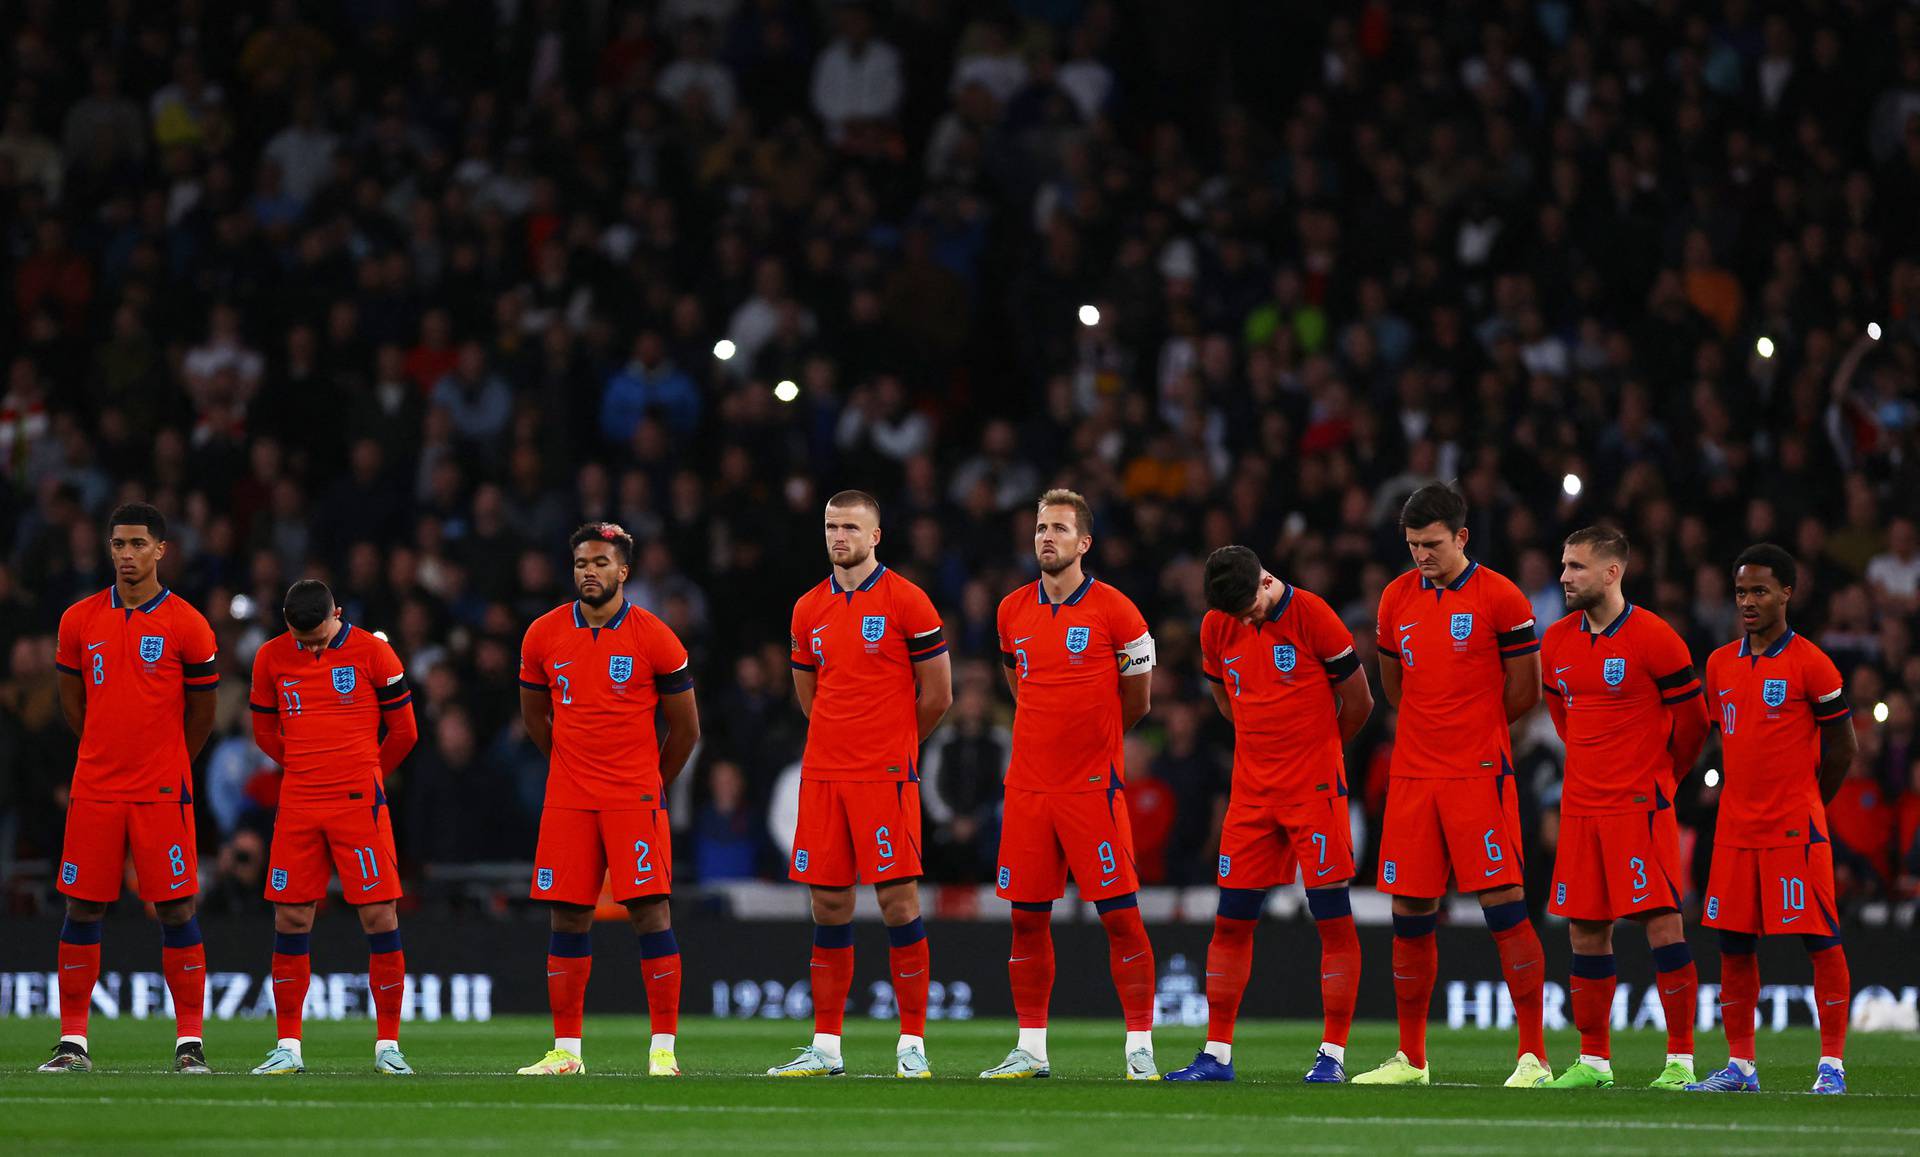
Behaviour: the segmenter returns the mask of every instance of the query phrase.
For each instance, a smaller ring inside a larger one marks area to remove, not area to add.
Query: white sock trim
[[[1604,1074],[1611,1075],[1611,1068],[1610,1059],[1584,1053],[1579,1055],[1579,1062],[1591,1068]]]
[[[1343,1065],[1345,1057],[1345,1046],[1323,1041],[1319,1046],[1319,1052],[1324,1053]]]
[[[1153,1049],[1151,1030],[1144,1030],[1138,1031],[1130,1030],[1126,1032],[1125,1051],[1129,1055],[1138,1049],[1145,1049],[1151,1053]]]
[[[925,1042],[922,1036],[902,1033],[899,1037],[896,1051],[916,1049],[925,1054]]]
[[[812,1040],[812,1047],[821,1052],[831,1057],[837,1058],[841,1056],[841,1034],[815,1033]]]
[[[1695,1059],[1693,1054],[1668,1053],[1666,1057],[1666,1064],[1681,1064],[1691,1069],[1694,1065]]]
[[[1829,1066],[1844,1073],[1845,1070],[1843,1058],[1823,1055],[1819,1059],[1819,1064]]]
[[[572,1053],[576,1056],[583,1057],[582,1038],[555,1038],[554,1048],[558,1050]]]
[[[1043,1063],[1047,1062],[1047,1030],[1045,1026],[1036,1028],[1019,1028],[1018,1033],[1017,1047],[1026,1052],[1035,1059]]]
[[[1752,1076],[1756,1071],[1756,1065],[1752,1059],[1730,1058],[1729,1066],[1745,1075]]]
[[[1207,1040],[1203,1047],[1203,1052],[1223,1064],[1230,1064],[1232,1060],[1232,1043]]]
[[[298,1057],[302,1052],[302,1038],[277,1038],[277,1047],[291,1051]]]
[[[376,1057],[389,1048],[397,1052],[399,1048],[397,1039],[377,1039],[374,1046]]]
[[[669,1051],[676,1051],[677,1033],[652,1033],[650,1041],[650,1049],[665,1049]]]
[[[203,1044],[203,1038],[199,1036],[177,1036],[176,1041],[176,1048],[184,1045],[193,1044]]]

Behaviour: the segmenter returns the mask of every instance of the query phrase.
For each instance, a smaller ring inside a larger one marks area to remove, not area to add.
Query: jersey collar
[[[1456,591],[1461,590],[1478,568],[1478,562],[1470,560],[1467,565],[1456,579],[1446,585],[1445,590]],[[1421,587],[1425,590],[1434,590],[1439,588],[1423,575],[1421,579]]]
[[[169,597],[171,592],[168,588],[162,587],[157,595],[134,609],[144,613],[151,613]],[[117,583],[109,589],[110,593],[111,605],[114,609],[127,609],[118,591]]]
[[[343,620],[338,631],[326,647],[327,650],[338,650],[344,646],[352,629],[351,624]],[[297,638],[293,643],[297,650],[305,650],[304,646]]]
[[[604,629],[616,629],[621,626],[631,606],[631,602],[623,597],[621,608],[609,622],[605,625]],[[576,599],[572,605],[573,622],[576,629],[590,629],[590,625],[585,618],[580,601]]]
[[[1089,591],[1095,580],[1090,574],[1083,578],[1082,584],[1059,605],[1071,606],[1079,603]],[[1054,606],[1047,597],[1044,580],[1036,580],[1036,588],[1039,605]]]
[[[869,591],[886,571],[885,564],[877,564],[873,572],[854,589],[857,593]],[[832,592],[838,594],[850,594],[839,582],[836,575],[829,575]]]
[[[1294,593],[1294,588],[1283,580],[1281,580],[1285,589],[1281,598],[1277,601],[1274,609],[1267,618],[1267,623],[1277,622],[1285,612],[1289,606]]]
[[[1625,623],[1635,608],[1631,602],[1626,602],[1621,613],[1608,628],[1598,633],[1603,637],[1614,637]],[[1581,618],[1582,630],[1589,634],[1595,634],[1586,615],[1583,611]]]
[[[1765,652],[1758,657],[1774,658],[1779,656],[1795,636],[1794,631],[1789,627],[1776,642]],[[1750,648],[1750,638],[1743,636],[1738,653],[1739,657],[1754,658]]]

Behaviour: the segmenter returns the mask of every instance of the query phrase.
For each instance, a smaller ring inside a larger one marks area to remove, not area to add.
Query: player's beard
[[[1079,556],[1057,551],[1051,560],[1036,555],[1041,572],[1049,576],[1057,575],[1072,566]]]
[[[1571,612],[1583,612],[1591,610],[1598,606],[1602,600],[1602,595],[1601,591],[1581,592],[1567,590],[1563,587],[1563,593],[1567,610]]]
[[[619,586],[610,588],[602,586],[598,588],[597,593],[591,594],[584,590],[578,592],[580,600],[587,606],[597,609],[610,603],[620,592]]]
[[[871,549],[857,545],[849,544],[849,552],[845,561],[834,556],[832,550],[828,550],[831,564],[839,568],[851,570],[864,564],[871,556]]]

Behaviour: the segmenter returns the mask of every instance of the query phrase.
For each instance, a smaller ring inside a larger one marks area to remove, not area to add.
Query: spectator
[[[656,413],[676,434],[690,434],[700,419],[703,406],[697,385],[666,356],[666,347],[658,331],[646,329],[635,339],[631,358],[622,369],[608,378],[601,402],[599,424],[601,438],[610,446],[630,446],[643,419]]]
[[[937,880],[959,881],[978,880],[988,875],[997,855],[998,811],[1003,792],[1002,784],[1011,755],[1011,733],[993,720],[990,675],[963,680],[952,709],[923,752],[921,798],[928,830],[925,859],[929,876]]]
[[[899,53],[892,45],[875,37],[873,12],[864,0],[852,0],[839,6],[834,16],[839,30],[815,61],[811,87],[813,111],[826,126],[829,142],[845,147],[863,135],[889,123],[898,113],[905,90]]]
[[[705,885],[753,878],[757,873],[764,843],[757,818],[747,805],[746,782],[738,764],[719,759],[709,766],[707,777],[707,802],[700,807],[694,828],[696,838],[695,879]]]

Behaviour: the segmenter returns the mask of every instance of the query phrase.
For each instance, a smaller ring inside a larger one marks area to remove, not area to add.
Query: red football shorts
[[[1306,888],[1320,887],[1347,882],[1354,874],[1350,828],[1345,797],[1316,798],[1291,806],[1263,806],[1231,800],[1222,825],[1218,870],[1220,887],[1262,889],[1292,883],[1297,862]]]
[[[863,883],[878,885],[917,878],[922,874],[919,784],[911,781],[808,780],[801,781],[797,823],[789,879],[820,887],[845,887]]]
[[[397,900],[402,894],[389,810],[384,804],[355,804],[337,809],[281,808],[275,820],[264,897],[275,903],[306,904],[324,898],[330,876],[337,870],[346,904],[357,905]]]
[[[1516,789],[1509,775],[1450,779],[1390,778],[1380,848],[1379,889],[1390,894],[1419,898],[1438,898],[1447,892],[1450,872],[1460,892],[1471,893],[1523,883],[1521,831]]]
[[[191,803],[149,803],[118,801],[72,800],[68,808],[58,887],[61,893],[79,900],[106,903],[120,898],[124,868],[130,852],[138,882],[138,896],[145,902],[163,902],[192,896],[199,892],[194,815]]]
[[[1096,901],[1136,892],[1139,887],[1129,815],[1123,791],[1050,793],[1006,788],[995,894],[1012,902],[1045,903],[1063,896],[1069,869],[1083,901]]]
[[[1671,808],[1648,812],[1564,817],[1561,822],[1548,912],[1573,920],[1606,921],[1647,913],[1681,908],[1684,873],[1679,853],[1678,826]]]
[[[548,807],[543,809],[530,896],[535,899],[582,906],[598,905],[604,879],[610,879],[612,896],[617,902],[670,894],[672,874],[671,828],[664,808],[600,811]]]
[[[1702,923],[1711,928],[1754,934],[1806,934],[1838,937],[1831,843],[1825,842],[1761,849],[1715,845]]]

